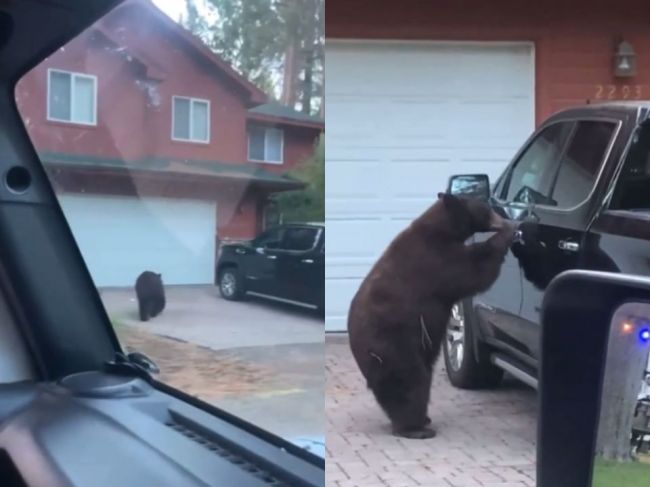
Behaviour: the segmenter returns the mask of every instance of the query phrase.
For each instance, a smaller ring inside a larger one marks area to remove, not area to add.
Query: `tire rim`
[[[232,297],[235,293],[236,287],[236,280],[234,275],[230,272],[225,272],[222,277],[221,282],[221,289],[224,295],[228,297]]]
[[[456,372],[460,370],[462,366],[464,357],[465,326],[462,305],[458,303],[452,307],[451,316],[447,327],[446,342],[446,349],[450,367]]]

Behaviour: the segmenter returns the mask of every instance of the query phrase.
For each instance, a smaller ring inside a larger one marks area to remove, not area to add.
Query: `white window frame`
[[[47,105],[47,120],[51,121],[74,124],[78,125],[95,126],[97,125],[97,118],[98,106],[97,102],[98,98],[98,80],[97,76],[88,74],[53,68],[49,68],[47,71],[47,97],[46,101]],[[70,120],[55,117],[50,114],[50,97],[51,93],[50,89],[52,73],[58,73],[70,75]],[[75,78],[85,78],[93,81],[93,92],[94,96],[93,105],[93,113],[92,122],[78,121],[72,118],[75,106],[75,95],[74,91],[75,83]]]
[[[210,128],[211,126],[211,109],[210,100],[178,95],[172,95],[172,108],[171,131],[171,139],[174,141],[195,143],[210,144],[211,134]],[[189,138],[179,138],[174,135],[175,117],[175,99],[188,100],[190,105],[189,120]],[[192,139],[193,125],[193,102],[198,102],[207,104],[207,139],[204,140],[200,139]]]
[[[265,131],[264,140],[264,155],[265,159],[255,159],[251,157],[250,150],[251,145],[250,142],[251,137],[250,130],[247,130],[247,157],[250,162],[270,164],[282,165],[284,158],[284,130],[280,128],[274,127],[265,126],[257,125],[252,126],[253,127],[262,129]],[[281,133],[280,142],[280,160],[266,160],[267,148],[267,130],[277,130]]]

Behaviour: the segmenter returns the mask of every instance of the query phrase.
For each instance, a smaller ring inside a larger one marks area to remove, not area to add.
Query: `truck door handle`
[[[238,254],[243,254],[247,253],[244,251],[246,250],[240,249],[239,248],[234,251]]]
[[[306,259],[302,259],[301,262],[308,264],[313,264],[314,262],[314,260],[312,259],[308,259],[308,258]]]
[[[563,250],[574,252],[576,252],[579,250],[580,246],[578,243],[565,240],[560,240],[558,243],[558,247]]]
[[[272,260],[277,259],[277,256],[275,255],[267,255],[267,258]]]

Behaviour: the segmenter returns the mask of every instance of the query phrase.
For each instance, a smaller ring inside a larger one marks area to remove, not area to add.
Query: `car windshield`
[[[225,253],[226,244],[248,241],[276,226],[323,220],[323,149],[321,144],[323,88],[323,0],[298,3],[180,0],[127,0],[46,58],[20,80],[14,92],[20,113],[124,350],[145,353],[160,369],[157,379],[195,397],[222,408],[273,433],[313,449],[324,436],[324,354],[322,269],[325,262],[316,246],[324,240],[317,229],[298,227],[273,236],[278,258],[253,253]]]

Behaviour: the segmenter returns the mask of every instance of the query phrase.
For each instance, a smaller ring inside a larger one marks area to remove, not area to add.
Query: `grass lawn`
[[[608,462],[601,460],[596,460],[592,486],[595,487],[646,487],[650,485],[650,464],[641,462],[627,463]]]

